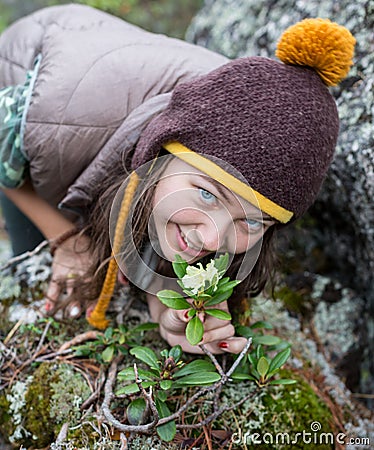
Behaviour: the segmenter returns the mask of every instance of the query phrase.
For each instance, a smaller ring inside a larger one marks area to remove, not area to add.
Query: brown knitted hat
[[[278,47],[277,55],[288,64],[261,57],[249,57],[235,60],[197,79],[177,86],[166,110],[149,124],[138,143],[133,159],[133,169],[154,158],[162,147],[175,154],[214,178],[216,173],[206,170],[206,159],[211,156],[219,158],[233,166],[241,173],[256,196],[258,204],[264,212],[284,223],[301,216],[316,198],[332,158],[337,139],[339,124],[335,102],[326,85],[335,84],[347,74],[353,54],[354,39],[345,28],[327,20],[317,19],[307,19],[292,27],[284,33]],[[221,183],[242,195],[229,180],[218,179]],[[251,201],[253,193],[243,196]],[[190,159],[192,155],[184,156],[191,151],[196,154]]]

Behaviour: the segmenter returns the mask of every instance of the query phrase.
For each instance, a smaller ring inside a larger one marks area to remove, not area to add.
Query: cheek
[[[262,231],[257,232],[259,233],[254,234],[240,233],[240,231],[238,231],[236,237],[236,249],[235,253],[238,254],[243,253],[250,250],[250,249],[254,247],[259,240],[262,239],[264,232]]]

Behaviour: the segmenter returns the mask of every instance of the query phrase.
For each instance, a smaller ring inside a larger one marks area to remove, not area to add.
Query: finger
[[[160,333],[163,338],[167,341],[170,346],[173,346],[180,345],[183,351],[184,352],[196,354],[204,354],[203,350],[197,345],[194,346],[189,343],[184,335],[180,334],[180,335],[172,333],[167,332],[164,330],[160,329]],[[220,354],[224,352],[220,349]],[[216,350],[217,348],[215,345],[214,349]]]
[[[247,339],[242,337],[231,337],[231,338],[223,340],[210,345],[214,346],[221,351],[224,352],[237,354],[241,352],[245,346],[247,342]]]
[[[54,309],[60,295],[61,291],[61,286],[57,281],[53,280],[52,280],[49,285],[45,296],[46,301],[45,302],[44,308],[47,313],[51,313]]]
[[[80,317],[81,313],[82,315],[82,310],[81,306],[78,302],[74,302],[70,304],[67,306],[66,311],[67,316],[73,319],[76,318]]]
[[[118,281],[121,285],[127,286],[129,285],[129,281],[128,280],[125,276],[121,270],[119,270],[118,273],[117,277]]]
[[[224,341],[234,336],[235,332],[235,328],[234,327],[231,323],[226,323],[226,325],[222,327],[213,329],[211,330],[204,330],[204,334],[202,339],[202,343],[206,344],[211,342],[218,341]]]

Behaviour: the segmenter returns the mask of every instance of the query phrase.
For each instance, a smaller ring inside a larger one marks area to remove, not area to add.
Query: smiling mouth
[[[190,242],[187,239],[185,235],[180,228],[178,224],[177,226],[177,241],[179,246],[181,250],[191,256],[196,257],[201,257],[207,255],[209,252],[198,247],[194,245]]]

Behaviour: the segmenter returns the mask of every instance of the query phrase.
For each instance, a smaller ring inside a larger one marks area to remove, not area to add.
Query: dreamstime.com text
[[[366,437],[353,437],[341,432],[335,434],[331,432],[325,432],[321,431],[322,426],[319,422],[315,421],[310,424],[310,430],[303,430],[299,432],[289,433],[286,432],[270,433],[245,432],[244,434],[240,431],[232,435],[231,440],[233,444],[249,444],[254,445],[267,444],[290,445],[300,444],[300,443],[317,445],[330,444],[353,445],[365,448],[370,448],[370,438]]]

